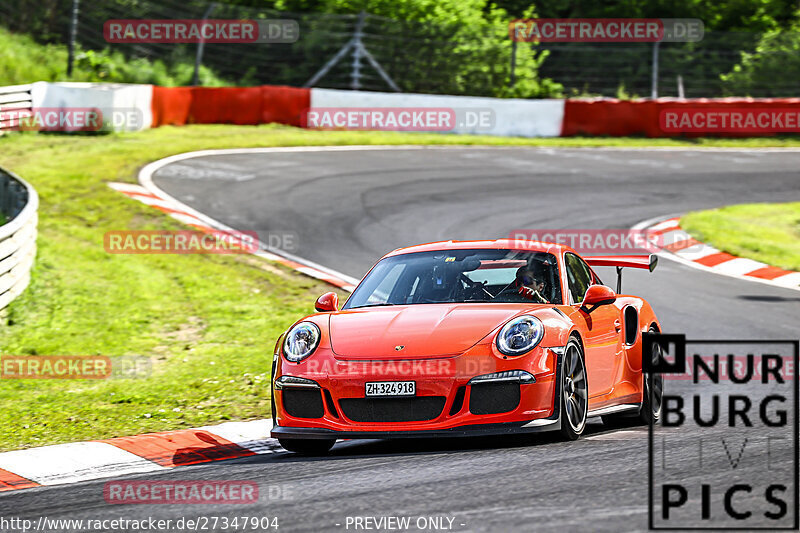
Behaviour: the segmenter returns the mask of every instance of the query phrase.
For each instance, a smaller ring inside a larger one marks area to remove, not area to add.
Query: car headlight
[[[528,315],[523,315],[513,319],[503,326],[498,335],[496,340],[496,344],[499,351],[505,355],[512,356],[521,355],[533,349],[543,338],[544,328],[541,322],[538,318]]]
[[[283,348],[284,356],[290,361],[295,362],[299,362],[311,355],[317,347],[319,343],[321,335],[319,327],[315,324],[311,322],[301,322],[293,327],[287,334],[285,339]]]

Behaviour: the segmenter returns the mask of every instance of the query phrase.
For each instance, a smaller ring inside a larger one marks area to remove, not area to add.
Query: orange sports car
[[[646,380],[642,370],[642,333],[662,330],[653,310],[643,298],[619,294],[622,267],[654,269],[656,256],[610,256],[582,258],[568,246],[530,241],[499,240],[439,242],[395,250],[382,258],[369,271],[340,310],[336,293],[326,293],[316,301],[316,313],[303,318],[281,335],[275,349],[272,372],[273,435],[286,450],[309,454],[325,454],[338,439],[464,436],[555,430],[571,441],[582,435],[588,417],[601,415],[606,422],[620,416],[639,416],[643,422],[659,420],[664,376],[655,375]],[[591,266],[617,266],[617,292],[601,281]]]

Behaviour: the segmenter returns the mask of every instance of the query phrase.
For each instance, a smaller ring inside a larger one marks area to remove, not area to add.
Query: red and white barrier
[[[621,100],[605,98],[591,99],[566,99],[562,136],[606,136],[687,137],[710,136],[741,137],[774,135],[778,133],[800,133],[797,115],[800,111],[800,98],[775,98],[761,99],[745,98],[689,99],[664,98],[653,100]],[[733,114],[745,115],[739,125],[731,122]],[[675,121],[665,121],[665,113],[671,113]],[[753,119],[753,127],[747,125],[749,119]],[[684,119],[701,118],[684,123]],[[791,114],[796,114],[793,123]]]
[[[529,137],[557,137],[561,133],[565,101],[560,99],[542,99],[536,100],[418,94],[369,92],[323,89],[311,89],[311,108],[335,108],[403,108],[407,109],[444,108],[456,110],[460,116],[465,111],[490,111],[492,127],[488,128],[480,124],[458,123],[447,133]]]
[[[98,109],[107,123],[105,129],[116,131],[138,131],[149,128],[153,122],[151,109],[153,90],[153,85],[90,83],[63,83],[37,82],[32,84],[31,99],[33,109],[57,110]],[[86,131],[86,128],[67,122],[55,129],[59,131]],[[69,114],[64,114],[63,118],[69,119]]]
[[[800,98],[756,99],[752,98],[624,100],[606,98],[584,99],[501,99],[497,98],[296,88],[279,86],[237,87],[162,87],[147,85],[36,82],[31,93],[33,108],[99,108],[106,114],[119,116],[130,110],[137,111],[139,119],[105,127],[118,131],[132,131],[164,125],[207,124],[237,124],[248,125],[275,123],[306,127],[305,113],[310,109],[378,110],[383,109],[455,109],[455,118],[463,118],[463,112],[489,112],[492,126],[457,119],[453,128],[427,131],[446,131],[450,133],[529,137],[587,136],[635,136],[658,137],[683,136],[759,136],[800,132]],[[679,127],[665,118],[665,112],[681,118],[681,124],[691,118],[690,127]],[[733,121],[736,114],[744,122],[724,124],[725,120]],[[76,131],[65,126],[62,131]],[[698,118],[704,127],[697,128]]]
[[[278,123],[296,126],[300,126],[303,113],[310,107],[310,89],[277,86],[208,88],[202,87],[184,87],[170,88],[153,86],[152,96],[152,126],[194,124],[212,124],[217,123],[251,125],[270,123]]]

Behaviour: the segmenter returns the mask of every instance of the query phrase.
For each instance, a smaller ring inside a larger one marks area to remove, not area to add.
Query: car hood
[[[519,304],[497,304],[464,303],[458,304],[433,304],[403,305],[346,310],[331,314],[329,326],[332,349],[339,359],[365,360],[370,359],[423,359],[463,353],[510,319],[524,310]]]

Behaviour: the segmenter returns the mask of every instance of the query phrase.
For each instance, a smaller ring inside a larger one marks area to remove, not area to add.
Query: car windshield
[[[562,302],[556,257],[548,253],[501,249],[481,249],[477,250],[452,250],[410,253],[389,257],[380,261],[362,281],[342,309],[377,306],[440,303],[485,302],[549,303],[558,305]]]

